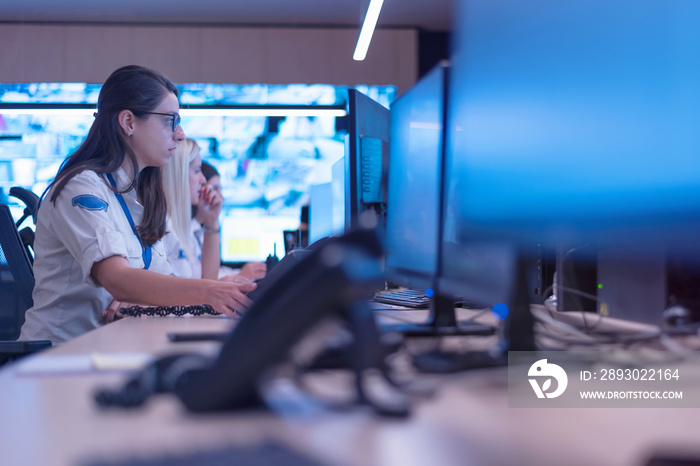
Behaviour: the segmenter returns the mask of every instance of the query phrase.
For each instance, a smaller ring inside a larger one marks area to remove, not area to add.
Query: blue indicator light
[[[495,316],[500,320],[504,320],[509,314],[509,310],[508,306],[504,303],[497,303],[492,307],[492,311]]]
[[[430,288],[429,288],[425,290],[424,294],[428,297],[432,297],[434,295],[434,291]]]

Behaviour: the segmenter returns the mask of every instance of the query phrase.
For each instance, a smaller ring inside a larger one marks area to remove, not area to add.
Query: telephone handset
[[[322,320],[335,314],[347,319],[357,303],[370,298],[383,281],[380,264],[381,246],[374,232],[367,230],[358,231],[314,245],[283,265],[284,259],[266,279],[264,289],[225,340],[218,357],[210,358],[190,354],[166,356],[157,360],[131,380],[120,390],[101,390],[96,395],[96,400],[102,407],[117,406],[129,408],[141,405],[150,395],[172,391],[188,409],[195,411],[212,411],[260,405],[258,385],[262,375],[271,367],[283,361],[289,350]],[[357,366],[366,367],[366,356],[361,356],[363,362]]]
[[[362,230],[313,245],[289,264],[286,272],[265,278],[270,284],[268,291],[261,295],[228,336],[218,356],[214,358],[191,354],[166,356],[154,362],[118,391],[102,390],[95,395],[101,407],[117,406],[127,408],[140,406],[152,394],[173,392],[190,411],[213,411],[260,406],[262,398],[258,390],[267,370],[283,361],[292,348],[326,317],[340,317],[354,336],[353,341],[344,351],[341,366],[353,370],[358,402],[369,405],[380,415],[405,418],[409,413],[409,401],[404,391],[407,387],[394,380],[384,360],[388,354],[398,349],[395,342],[391,343],[389,334],[381,335],[375,321],[374,314],[367,301],[383,282],[380,261],[382,250],[375,232]],[[310,370],[324,359],[312,359],[304,369]]]
[[[289,350],[316,324],[329,315],[346,311],[354,302],[370,298],[383,279],[379,260],[382,250],[375,233],[367,230],[358,230],[316,247],[304,250],[304,254],[282,273],[266,278],[265,292],[257,296],[253,305],[235,327],[213,364],[205,368],[189,370],[181,375],[174,387],[174,393],[188,409],[195,411],[210,411],[251,406],[259,403],[258,380],[267,369],[283,360]]]

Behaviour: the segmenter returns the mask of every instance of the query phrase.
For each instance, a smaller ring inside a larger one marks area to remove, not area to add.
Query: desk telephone
[[[383,250],[373,231],[359,230],[341,237],[324,241],[281,261],[260,284],[253,305],[234,328],[224,343],[218,356],[212,358],[194,354],[179,354],[166,356],[157,360],[131,380],[120,390],[102,390],[96,393],[96,402],[102,406],[136,407],[144,403],[153,394],[171,392],[190,410],[200,412],[250,407],[262,404],[259,382],[268,369],[282,362],[290,350],[315,326],[327,317],[336,316],[347,321],[351,329],[355,329],[356,343],[351,359],[357,377],[361,379],[363,371],[374,365],[382,350],[373,314],[366,303],[383,280],[379,259]],[[357,385],[361,401],[366,401],[383,414],[406,415],[408,409],[400,403],[396,406],[380,406],[362,391],[362,382],[358,380]]]

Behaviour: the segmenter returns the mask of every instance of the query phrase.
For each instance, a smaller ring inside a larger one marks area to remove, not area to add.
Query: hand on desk
[[[254,282],[249,278],[241,275],[241,274],[238,274],[234,275],[228,275],[221,278],[220,279],[220,280],[225,282],[241,284],[242,285],[247,284],[251,284]],[[246,292],[246,293],[250,291],[253,291],[251,290],[247,291]]]
[[[225,277],[220,280],[205,280],[209,283],[208,300],[208,304],[218,312],[232,318],[236,318],[244,313],[253,303],[251,299],[246,296],[249,292],[255,289],[258,285],[243,277],[232,276]]]
[[[218,281],[214,281],[206,280],[212,284],[207,295],[211,297],[208,304],[218,312],[232,318],[239,318],[253,303],[246,295],[258,286],[248,278],[236,276],[225,277]],[[107,324],[125,317],[120,310],[138,305],[130,303],[113,300],[107,308],[101,315]],[[216,286],[217,282],[225,286]]]
[[[121,318],[125,317],[120,311],[121,309],[133,306],[135,304],[113,300],[107,308],[103,311],[102,316],[106,323],[110,323]]]
[[[266,263],[262,262],[249,262],[244,265],[238,275],[247,278],[252,281],[253,280],[262,278],[266,275],[267,269]]]

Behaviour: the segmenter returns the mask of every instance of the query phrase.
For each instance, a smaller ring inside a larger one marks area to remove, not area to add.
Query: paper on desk
[[[85,374],[106,371],[132,371],[141,369],[153,360],[154,356],[150,354],[138,353],[114,353],[108,354],[96,353],[81,355],[71,355],[49,356],[38,355],[26,359],[17,364],[17,374],[27,375]]]

